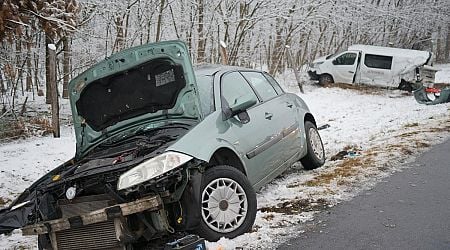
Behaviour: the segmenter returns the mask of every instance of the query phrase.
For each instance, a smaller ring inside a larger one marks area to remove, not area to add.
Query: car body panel
[[[70,99],[77,144],[76,149],[76,157],[79,158],[106,138],[122,132],[133,126],[143,122],[147,122],[165,116],[163,110],[156,109],[152,112],[142,113],[139,115],[124,120],[119,117],[116,122],[113,121],[101,127],[101,131],[90,125],[86,118],[79,115],[79,106],[78,102],[84,92],[91,84],[111,76],[121,74],[154,60],[168,59],[176,65],[181,67],[181,73],[186,85],[181,89],[173,108],[175,113],[179,113],[185,116],[200,120],[202,115],[199,109],[198,96],[196,89],[194,74],[186,45],[182,42],[178,41],[168,41],[152,44],[148,44],[124,50],[100,62],[73,79],[69,84]],[[157,79],[153,79],[156,83],[156,89],[158,86]],[[110,91],[110,89],[105,89],[105,91]],[[124,93],[118,93],[119,96]],[[128,106],[126,103],[122,106]]]
[[[263,103],[259,103],[247,110],[250,121],[244,125],[236,116],[224,121],[220,91],[220,78],[224,74],[238,70],[248,71],[249,70],[233,67],[225,67],[225,69],[214,71],[214,94],[216,111],[209,115],[199,124],[166,150],[178,151],[208,162],[216,151],[222,148],[226,148],[238,155],[245,169],[247,177],[256,190],[261,187],[306,154],[306,139],[304,133],[304,116],[310,112],[304,101],[296,95],[289,93],[284,93]],[[202,140],[198,147],[192,147],[192,141]],[[274,114],[270,120],[265,118],[265,112]],[[254,149],[261,149],[254,155],[248,155],[254,153]]]

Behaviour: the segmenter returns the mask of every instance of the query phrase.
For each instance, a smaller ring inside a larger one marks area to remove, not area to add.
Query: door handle
[[[293,104],[288,102],[286,102],[287,107],[292,108],[293,106]]]
[[[353,74],[355,72],[353,71],[348,71],[348,72]]]
[[[271,120],[272,119],[273,115],[272,113],[265,112],[265,119]]]

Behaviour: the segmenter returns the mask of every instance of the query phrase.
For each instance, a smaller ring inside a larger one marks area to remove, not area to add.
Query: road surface
[[[388,178],[369,191],[365,191],[350,201],[343,203],[320,214],[315,221],[305,227],[306,232],[279,247],[279,249],[431,249],[435,250],[444,249],[450,249],[450,139],[442,144],[434,146],[431,150],[418,158],[415,163],[411,163],[411,167],[399,172]]]

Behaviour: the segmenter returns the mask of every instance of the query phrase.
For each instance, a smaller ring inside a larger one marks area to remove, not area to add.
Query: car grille
[[[74,250],[83,249],[87,250],[91,249],[123,249],[123,247],[121,248],[119,242],[116,238],[115,228],[114,221],[110,220],[110,221],[103,222],[89,225],[77,228],[56,232],[56,238],[57,242],[58,250]]]
[[[56,241],[58,250],[76,250],[81,249],[85,250],[96,249],[124,249],[120,245],[116,237],[116,234],[114,220],[109,220],[107,221],[88,225],[57,232],[54,234]],[[59,204],[62,214],[65,218],[84,214],[99,209],[106,207],[112,204],[108,197],[103,195],[95,195],[91,196],[79,197],[71,201],[64,200],[60,200]]]

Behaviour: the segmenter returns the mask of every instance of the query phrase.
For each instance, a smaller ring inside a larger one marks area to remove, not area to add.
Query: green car
[[[38,235],[39,249],[136,249],[183,232],[194,233],[213,241],[223,237],[232,238],[251,230],[256,214],[256,198],[255,191],[274,179],[299,159],[306,169],[314,169],[324,164],[325,158],[324,149],[313,117],[304,101],[296,95],[284,92],[277,82],[265,72],[229,66],[209,65],[193,70],[186,45],[179,41],[168,41],[131,48],[116,54],[92,67],[71,81],[69,88],[77,145],[75,157],[51,171],[29,187],[7,208],[0,210],[0,233],[8,233],[20,227],[24,235]]]

